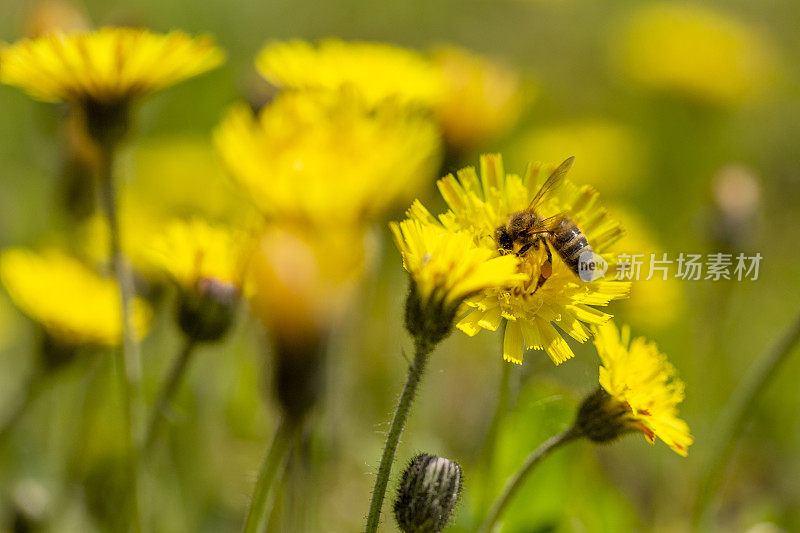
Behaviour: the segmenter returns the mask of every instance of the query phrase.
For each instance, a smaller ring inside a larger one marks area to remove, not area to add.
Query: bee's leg
[[[523,246],[516,254],[518,257],[522,257],[532,246],[536,249],[538,249],[538,245],[537,241],[534,241],[530,243]]]
[[[542,237],[541,240],[543,245],[546,252],[547,258],[545,262],[541,264],[540,271],[540,275],[534,292],[545,283],[545,282],[552,274],[552,254],[549,246],[546,239]],[[538,238],[536,248],[538,249]]]

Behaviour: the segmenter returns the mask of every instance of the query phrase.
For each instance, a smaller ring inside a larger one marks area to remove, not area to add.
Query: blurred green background
[[[685,38],[689,53],[670,60],[688,64],[690,83],[658,86],[646,71],[672,68],[647,38],[659,29],[681,40],[680,32],[664,14],[642,19],[649,2],[560,0],[333,1],[145,0],[122,2],[97,0],[80,5],[93,24],[126,24],[213,34],[230,55],[223,68],[157,95],[140,109],[131,158],[139,147],[178,138],[207,139],[228,105],[251,91],[254,55],[268,39],[336,37],[390,42],[423,50],[445,42],[495,57],[520,71],[532,83],[532,102],[511,132],[479,149],[504,152],[508,170],[521,172],[528,160],[558,161],[575,153],[574,180],[595,185],[607,205],[617,207],[641,250],[666,253],[759,252],[763,257],[758,281],[686,281],[641,290],[650,295],[611,305],[611,312],[660,344],[686,382],[687,398],[680,408],[696,439],[685,460],[660,443],[650,448],[638,434],[602,448],[580,441],[557,453],[534,475],[509,511],[503,531],[688,531],[699,482],[707,468],[720,414],[735,386],[795,318],[800,308],[800,174],[798,167],[800,4],[793,0],[693,2],[702,7],[701,36],[720,18],[722,41]],[[144,502],[156,531],[235,531],[239,529],[259,463],[276,421],[269,388],[269,344],[255,319],[244,317],[224,343],[202,348],[178,397],[166,445],[147,471]],[[460,461],[465,470],[465,492],[450,531],[469,531],[475,528],[476,512],[534,447],[569,423],[579,400],[597,384],[597,359],[591,346],[574,346],[578,357],[557,368],[542,354],[529,352],[522,367],[511,367],[512,408],[502,427],[490,474],[481,471],[480,453],[497,399],[502,365],[499,334],[482,333],[472,340],[456,332],[435,353],[399,449],[394,480],[405,461],[420,450]],[[362,529],[385,430],[405,373],[409,342],[401,323],[406,277],[384,224],[374,229],[383,244],[351,314],[333,338],[328,364],[326,398],[307,443],[313,459],[313,490],[305,494],[287,487],[279,504],[290,515],[294,498],[309,498],[308,530],[339,532]],[[12,527],[15,499],[32,490],[47,494],[50,531],[113,530],[115,480],[106,475],[119,454],[109,357],[98,354],[59,374],[0,450],[0,530]],[[800,358],[795,354],[774,378],[741,435],[702,531],[800,531]],[[59,208],[60,110],[32,101],[15,88],[0,87],[0,246],[56,242],[67,223]],[[2,294],[0,302],[0,414],[13,410],[33,359],[33,329]],[[150,402],[179,344],[168,305],[143,345],[146,400]],[[2,0],[0,39],[12,42],[25,33],[35,2]],[[477,164],[477,151],[446,165]],[[395,531],[387,503],[382,529]],[[719,190],[744,181],[745,192]],[[432,187],[422,195],[438,210]],[[694,60],[711,55],[711,63],[691,66]],[[731,194],[745,203],[724,204]]]

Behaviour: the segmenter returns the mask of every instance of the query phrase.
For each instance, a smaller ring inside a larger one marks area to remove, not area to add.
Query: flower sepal
[[[441,298],[437,298],[433,295],[426,299],[422,298],[416,284],[412,279],[405,307],[405,322],[407,330],[412,336],[419,347],[428,352],[452,332],[458,305],[448,304]]]
[[[637,429],[629,416],[631,412],[630,407],[614,398],[600,386],[595,391],[584,399],[578,411],[574,425],[575,430],[581,435],[596,443],[607,443],[615,440],[620,437]]]
[[[239,290],[233,284],[210,277],[199,279],[193,291],[182,291],[178,309],[178,323],[182,331],[191,339],[201,342],[212,342],[221,339],[229,330],[235,318],[236,311],[239,301]]]

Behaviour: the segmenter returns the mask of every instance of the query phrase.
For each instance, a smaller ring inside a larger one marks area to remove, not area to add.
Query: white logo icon
[[[599,255],[591,251],[585,251],[580,255],[578,263],[578,274],[581,280],[585,282],[591,282],[603,278],[608,269],[608,263]]]

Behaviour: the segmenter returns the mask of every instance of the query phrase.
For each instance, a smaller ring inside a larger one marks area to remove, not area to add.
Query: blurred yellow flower
[[[283,338],[301,339],[330,332],[348,308],[374,247],[366,233],[358,227],[341,225],[313,230],[288,225],[270,224],[261,234],[248,267],[248,282],[252,284],[251,305],[256,314],[273,334]]]
[[[447,143],[460,150],[469,150],[482,145],[506,132],[515,124],[531,96],[531,86],[523,86],[523,80],[517,72],[501,63],[454,46],[442,46],[435,49],[432,54],[433,62],[441,71],[445,84],[443,96],[435,106]]]
[[[328,93],[283,93],[262,110],[257,120],[248,108],[239,106],[232,109],[215,132],[216,146],[235,180],[269,218],[310,222],[323,225],[371,219],[388,208],[417,194],[435,175],[441,156],[440,140],[436,127],[429,119],[388,103],[370,111],[350,92]]]
[[[160,269],[185,290],[194,290],[200,280],[208,278],[227,283],[241,289],[247,260],[248,242],[244,235],[231,229],[218,225],[213,225],[201,219],[195,218],[187,221],[177,219],[169,222],[160,234],[153,238],[147,254],[148,259],[155,269]]]
[[[543,285],[537,289],[541,268],[546,260],[544,247],[526,253],[518,268],[526,277],[508,287],[491,288],[465,302],[472,310],[456,326],[471,337],[482,329],[495,330],[506,320],[503,354],[505,360],[521,364],[525,348],[544,350],[557,365],[575,355],[555,326],[579,342],[589,339],[589,331],[585,324],[600,324],[612,317],[592,306],[606,306],[610,301],[627,297],[631,283],[612,280],[581,281],[567,265],[553,253],[552,272]],[[547,177],[538,165],[531,165],[523,177],[505,173],[501,155],[486,155],[481,157],[481,176],[471,167],[460,170],[457,177],[449,175],[438,182],[439,189],[450,210],[438,218],[450,232],[466,231],[478,243],[496,255],[501,255],[493,236],[496,228],[506,223],[510,215],[526,208]],[[598,203],[597,192],[589,186],[577,187],[566,179],[562,186],[546,197],[537,213],[544,218],[565,211],[582,230],[595,253],[602,254],[621,234],[621,228]],[[423,222],[434,222],[434,217],[420,204],[415,204],[410,211],[412,217]]]
[[[654,270],[651,280],[646,278],[650,276],[651,255],[655,254],[655,261],[661,261],[665,252],[648,223],[639,215],[627,209],[613,205],[614,216],[619,219],[626,231],[624,236],[609,249],[616,254],[623,253],[633,256],[638,253],[642,262],[642,268],[638,281],[631,286],[630,298],[620,303],[620,308],[628,320],[648,328],[669,326],[681,315],[685,307],[685,301],[682,285],[674,276],[676,272],[670,269],[665,280],[662,272]]]
[[[455,311],[465,298],[475,296],[488,288],[497,287],[506,287],[513,282],[523,280],[526,276],[517,271],[519,260],[515,255],[499,256],[489,248],[478,246],[472,234],[466,231],[451,232],[435,221],[424,222],[413,218],[397,223],[390,223],[390,228],[403,258],[403,265],[410,275],[423,306]],[[414,210],[425,210],[420,204],[415,204]]]
[[[631,341],[629,327],[623,326],[621,333],[613,322],[608,322],[604,325],[593,328],[595,336],[594,342],[601,360],[599,380],[601,387],[624,408],[626,423],[633,429],[641,430],[651,445],[658,437],[680,455],[686,456],[688,447],[693,441],[688,425],[678,417],[678,405],[684,398],[684,384],[677,376],[675,369],[654,343],[640,336]]]
[[[661,2],[641,5],[627,23],[627,27],[621,31],[616,51],[617,59],[624,73],[632,80],[648,88],[678,93],[724,105],[737,105],[751,101],[763,93],[775,79],[775,59],[769,45],[754,29],[731,17],[697,5]]]
[[[68,101],[82,103],[89,101],[105,104],[114,104],[153,92],[216,67],[223,61],[224,54],[208,37],[194,38],[177,31],[162,36],[140,29],[106,27],[95,31],[66,34],[54,33],[33,39],[25,39],[0,48],[0,82],[20,87],[35,98],[50,102]]]
[[[121,192],[123,197],[160,220],[167,218],[200,216],[207,219],[233,224],[246,223],[252,213],[247,209],[249,205],[228,178],[211,142],[204,137],[176,136],[146,141],[137,146],[131,157],[120,166],[121,179],[126,182],[126,188]]]
[[[76,260],[60,252],[52,251],[40,254],[21,248],[10,248],[0,253],[0,278],[15,305],[32,319],[40,324],[53,337],[72,345],[88,344],[117,345],[123,340],[118,288],[113,280],[101,277]],[[140,337],[146,333],[151,313],[150,308],[144,301],[137,299],[133,303],[133,322]]]
[[[24,34],[33,37],[38,37],[56,31],[85,31],[89,25],[86,14],[84,9],[69,0],[36,0],[31,2],[31,6],[24,22]]]
[[[579,184],[589,184],[611,191],[624,191],[637,185],[637,179],[642,177],[646,149],[636,132],[621,123],[602,119],[590,119],[560,124],[523,133],[513,146],[510,156],[515,163],[523,164],[527,163],[527,154],[535,153],[542,161],[562,161],[571,156],[576,156],[576,162],[570,171],[570,179]]]
[[[440,97],[442,90],[442,80],[436,68],[421,55],[411,50],[383,43],[359,42],[348,42],[336,39],[326,39],[315,45],[301,40],[268,43],[259,54],[256,60],[257,69],[265,79],[279,88],[331,90],[337,92],[343,88],[353,90],[362,97],[370,108],[388,100],[401,104],[412,104],[430,108]]]

